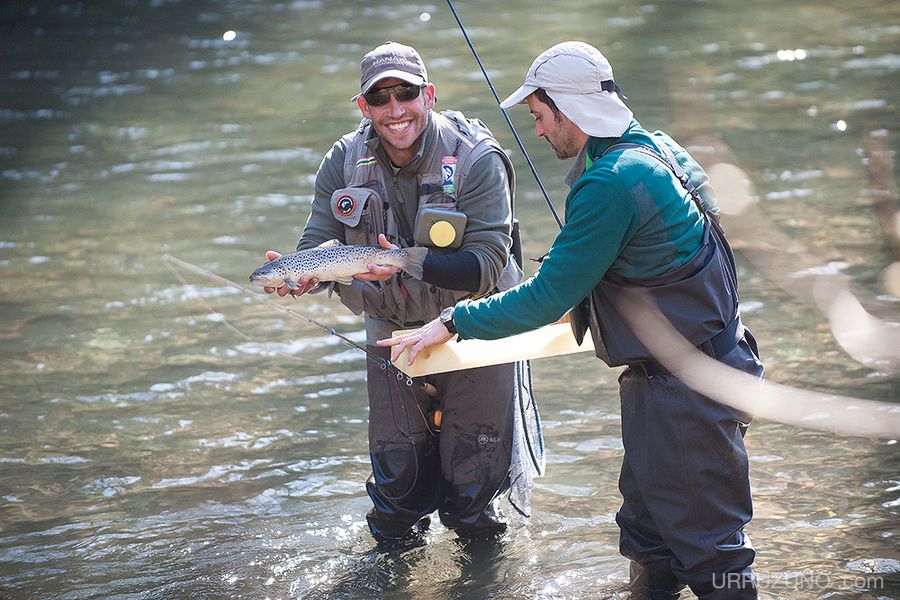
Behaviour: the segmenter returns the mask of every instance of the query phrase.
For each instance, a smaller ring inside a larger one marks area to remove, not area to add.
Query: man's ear
[[[424,87],[425,100],[425,104],[426,108],[430,110],[434,107],[436,100],[436,93],[435,86],[431,83],[426,83]]]
[[[368,105],[365,100],[361,95],[357,100],[357,103],[362,114],[365,119],[371,119],[369,111]]]

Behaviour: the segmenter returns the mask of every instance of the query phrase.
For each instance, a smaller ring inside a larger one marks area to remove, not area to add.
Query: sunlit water
[[[622,598],[628,565],[617,553],[617,474],[622,454],[615,372],[586,355],[543,360],[534,365],[549,455],[548,471],[535,490],[533,519],[494,549],[463,547],[447,529],[433,523],[427,545],[399,555],[375,553],[365,525],[367,458],[364,357],[322,331],[187,273],[187,287],[160,260],[166,251],[240,282],[262,261],[265,249],[291,249],[305,222],[316,166],[335,138],[360,118],[353,103],[361,54],[388,38],[420,48],[442,105],[482,117],[509,149],[520,174],[519,212],[527,255],[539,255],[551,242],[555,226],[445,4],[310,1],[208,1],[6,2],[0,10],[0,472],[0,598]],[[849,276],[883,318],[897,320],[897,305],[878,278],[892,260],[868,195],[863,135],[870,129],[897,150],[900,6],[895,2],[723,2],[462,2],[457,6],[501,95],[515,88],[534,55],[556,41],[582,38],[605,48],[638,119],[688,140],[700,132],[723,140],[755,184],[763,212],[781,231]],[[748,435],[756,513],[749,528],[766,598],[892,598],[900,596],[900,474],[895,441],[849,438],[759,421]],[[822,315],[783,292],[741,259],[745,319],[759,337],[770,378],[784,384],[876,400],[897,401],[898,378],[855,364],[834,341]],[[531,132],[526,110],[509,111],[560,210],[565,169]],[[294,302],[297,309],[360,341],[362,325],[335,301],[315,297]]]

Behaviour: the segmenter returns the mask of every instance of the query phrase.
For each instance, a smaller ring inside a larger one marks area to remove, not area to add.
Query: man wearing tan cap
[[[453,111],[434,112],[435,91],[419,53],[412,47],[389,41],[367,53],[361,61],[359,94],[353,98],[364,117],[357,129],[339,139],[325,157],[317,174],[310,216],[297,246],[300,251],[333,239],[351,245],[391,247],[428,246],[422,281],[410,277],[395,267],[371,265],[350,284],[334,286],[342,302],[356,314],[364,313],[369,351],[388,358],[389,351],[373,344],[398,329],[419,327],[462,298],[480,296],[511,287],[522,280],[522,272],[511,256],[511,202],[515,179],[511,163],[484,124]],[[373,536],[386,547],[415,543],[428,515],[437,509],[441,521],[463,538],[492,537],[504,531],[506,523],[498,507],[501,494],[512,485],[511,503],[526,513],[530,500],[529,473],[513,460],[514,394],[531,392],[525,387],[524,364],[505,364],[427,377],[437,395],[433,399],[418,385],[406,387],[374,361],[369,361],[367,377],[369,401],[369,443],[372,471],[366,486],[374,506],[366,518]],[[298,289],[279,288],[277,293],[301,295],[320,286],[316,279],[301,278]]]
[[[461,338],[497,339],[552,323],[572,309],[577,336],[590,329],[597,356],[611,366],[627,365],[619,380],[625,453],[618,485],[625,501],[617,514],[621,552],[632,561],[632,581],[637,598],[676,598],[686,585],[703,600],[757,598],[756,583],[751,567],[755,554],[743,531],[752,514],[747,456],[742,439],[751,417],[696,393],[665,367],[649,349],[659,335],[646,336],[644,322],[659,314],[686,342],[684,352],[702,353],[723,364],[760,379],[763,373],[755,340],[741,322],[738,307],[737,275],[730,247],[718,223],[714,193],[703,170],[682,147],[664,133],[644,131],[623,101],[608,61],[596,48],[581,42],[563,42],[536,57],[522,85],[501,104],[505,108],[525,102],[535,120],[535,133],[547,141],[559,159],[576,159],[567,181],[572,188],[566,200],[566,222],[535,276],[512,289],[486,299],[456,303],[451,314],[401,338],[380,343],[394,346],[395,357],[409,347],[411,360],[426,347],[450,339],[446,325],[451,322]]]

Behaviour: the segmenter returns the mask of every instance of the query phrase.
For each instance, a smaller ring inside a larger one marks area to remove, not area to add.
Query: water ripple
[[[244,472],[256,467],[263,465],[270,464],[272,460],[262,459],[248,461],[243,461],[237,464],[231,465],[219,465],[213,466],[205,473],[201,475],[162,479],[150,486],[153,489],[160,489],[185,486],[191,486],[202,483],[213,481],[220,483],[227,483],[241,480]]]
[[[267,435],[253,435],[239,431],[230,436],[213,440],[205,439],[200,439],[196,442],[200,447],[207,448],[226,448],[261,449],[265,448],[281,440],[294,438],[297,434],[295,432],[285,429],[275,431],[267,432]]]
[[[99,494],[105,497],[110,497],[118,495],[126,491],[126,488],[141,480],[141,476],[128,476],[124,477],[110,477],[97,479],[84,486],[83,489],[87,494]]]
[[[891,73],[900,70],[900,55],[896,54],[888,54],[877,57],[857,58],[848,60],[843,63],[843,67],[847,69],[862,70],[878,73]]]

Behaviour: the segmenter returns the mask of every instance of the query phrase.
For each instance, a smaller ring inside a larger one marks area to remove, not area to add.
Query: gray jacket
[[[367,120],[363,120],[357,130],[342,137],[324,158],[316,177],[315,194],[310,215],[297,249],[309,248],[333,238],[348,244],[377,246],[378,233],[384,233],[390,241],[401,246],[413,245],[413,229],[418,211],[425,205],[460,211],[466,215],[467,220],[461,246],[454,251],[468,251],[475,255],[479,263],[481,278],[478,295],[510,287],[520,281],[522,276],[510,254],[511,209],[510,202],[515,180],[511,164],[489,131],[480,121],[466,119],[460,112],[447,111],[442,113],[431,112],[419,151],[412,162],[399,170],[393,167]],[[336,286],[342,302],[356,314],[366,313],[369,340],[388,335],[392,329],[416,326],[435,318],[441,309],[468,295],[466,291],[444,289],[400,274],[385,282],[354,281],[351,285]],[[453,186],[442,185],[442,164],[448,157],[456,158]],[[430,252],[447,252],[439,248],[430,248]]]

